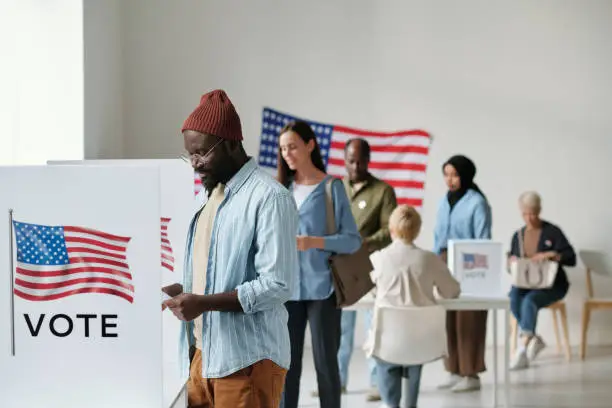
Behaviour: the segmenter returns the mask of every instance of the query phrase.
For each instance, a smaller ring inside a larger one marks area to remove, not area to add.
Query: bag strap
[[[336,227],[334,207],[332,186],[333,187],[334,178],[330,177],[326,182],[325,188],[326,208],[326,231],[327,235],[332,235],[336,233]]]
[[[192,344],[191,337],[193,333],[193,324],[190,324],[190,322],[185,322],[185,326],[186,334],[187,339],[189,348],[190,348],[195,344]],[[191,326],[191,331],[190,329]]]
[[[522,228],[517,231],[519,246],[519,257],[524,258],[525,258],[524,246],[523,237],[523,230]]]

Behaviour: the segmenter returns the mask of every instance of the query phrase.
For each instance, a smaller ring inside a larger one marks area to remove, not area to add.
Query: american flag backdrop
[[[17,250],[17,259],[14,294],[24,299],[32,301],[49,301],[83,293],[97,293],[117,296],[133,303],[134,288],[126,254],[128,244],[131,238],[111,234],[88,228],[72,226],[49,226],[13,221]]]
[[[423,203],[427,161],[431,140],[430,134],[422,130],[410,130],[390,132],[379,132],[356,129],[306,120],[315,132],[328,173],[333,176],[342,177],[346,175],[344,163],[344,145],[350,138],[363,138],[371,145],[371,159],[369,167],[371,174],[385,181],[394,188],[399,203],[421,208]],[[259,157],[259,166],[276,169],[277,163],[278,140],[281,129],[289,122],[300,118],[264,107],[263,113]]]
[[[166,218],[162,217],[161,220],[161,265],[172,273],[174,270],[174,259],[173,252],[170,240],[169,241],[168,229],[171,218]]]

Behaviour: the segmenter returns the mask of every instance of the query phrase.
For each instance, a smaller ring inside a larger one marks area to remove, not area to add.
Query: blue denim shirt
[[[440,202],[437,215],[434,233],[434,252],[438,254],[443,250],[447,249],[448,240],[455,239],[491,239],[491,210],[488,203],[484,197],[474,190],[470,189],[465,194],[455,205],[452,212],[446,195]]]
[[[333,292],[333,286],[329,262],[329,258],[333,253],[348,254],[356,252],[361,247],[361,237],[352,214],[349,201],[341,180],[334,180],[332,186],[332,195],[334,203],[334,209],[337,233],[330,235],[326,235],[326,208],[325,185],[330,177],[328,176],[315,188],[300,206],[299,213],[299,235],[324,237],[325,243],[325,250],[313,249],[299,253],[299,272],[291,300],[320,300],[328,298]]]
[[[227,376],[260,360],[269,359],[287,370],[290,364],[290,345],[287,324],[288,316],[284,303],[289,299],[298,271],[296,240],[298,225],[297,208],[290,192],[257,166],[252,158],[225,186],[225,197],[215,215],[208,259],[205,294],[214,294],[237,290],[239,300],[244,312],[207,312],[198,318],[203,319],[203,378],[219,378]],[[194,217],[189,228],[185,262],[184,291],[189,294],[192,290],[192,255],[199,249],[193,247],[195,225],[198,213]],[[180,350],[183,374],[189,375],[188,337],[193,345],[193,323],[183,325],[181,332]]]

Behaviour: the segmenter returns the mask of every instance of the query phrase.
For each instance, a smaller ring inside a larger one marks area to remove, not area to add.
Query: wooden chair
[[[564,301],[559,301],[547,307],[547,309],[551,310],[553,319],[553,324],[555,335],[558,355],[562,353],[564,348],[566,361],[571,361],[571,350],[568,327],[568,323],[566,305]],[[512,315],[511,320],[511,351],[513,354],[516,349],[518,336],[518,322]],[[562,347],[557,318],[557,314],[559,314],[563,331],[564,343],[565,343],[563,349]]]
[[[580,357],[584,360],[586,355],[587,335],[591,312],[595,310],[612,309],[612,298],[595,298],[591,272],[604,276],[612,277],[612,254],[598,251],[590,251],[584,250],[579,253],[582,261],[586,268],[586,279],[587,297],[584,302],[583,307],[580,353]]]

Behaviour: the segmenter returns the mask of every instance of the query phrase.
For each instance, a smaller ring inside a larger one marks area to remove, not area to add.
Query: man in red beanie
[[[183,284],[172,285],[163,289],[172,298],[163,302],[179,319],[189,322],[181,332],[181,352],[185,370],[189,369],[188,396],[189,407],[246,408],[277,408],[280,403],[286,373],[290,363],[290,347],[287,323],[288,317],[284,304],[289,298],[298,270],[296,239],[298,228],[297,208],[289,191],[260,169],[244,150],[239,116],[225,92],[218,90],[203,95],[200,104],[187,119],[182,127],[185,149],[193,167],[200,175],[208,196],[207,201],[193,218],[189,231]],[[189,356],[190,348],[196,350]]]

